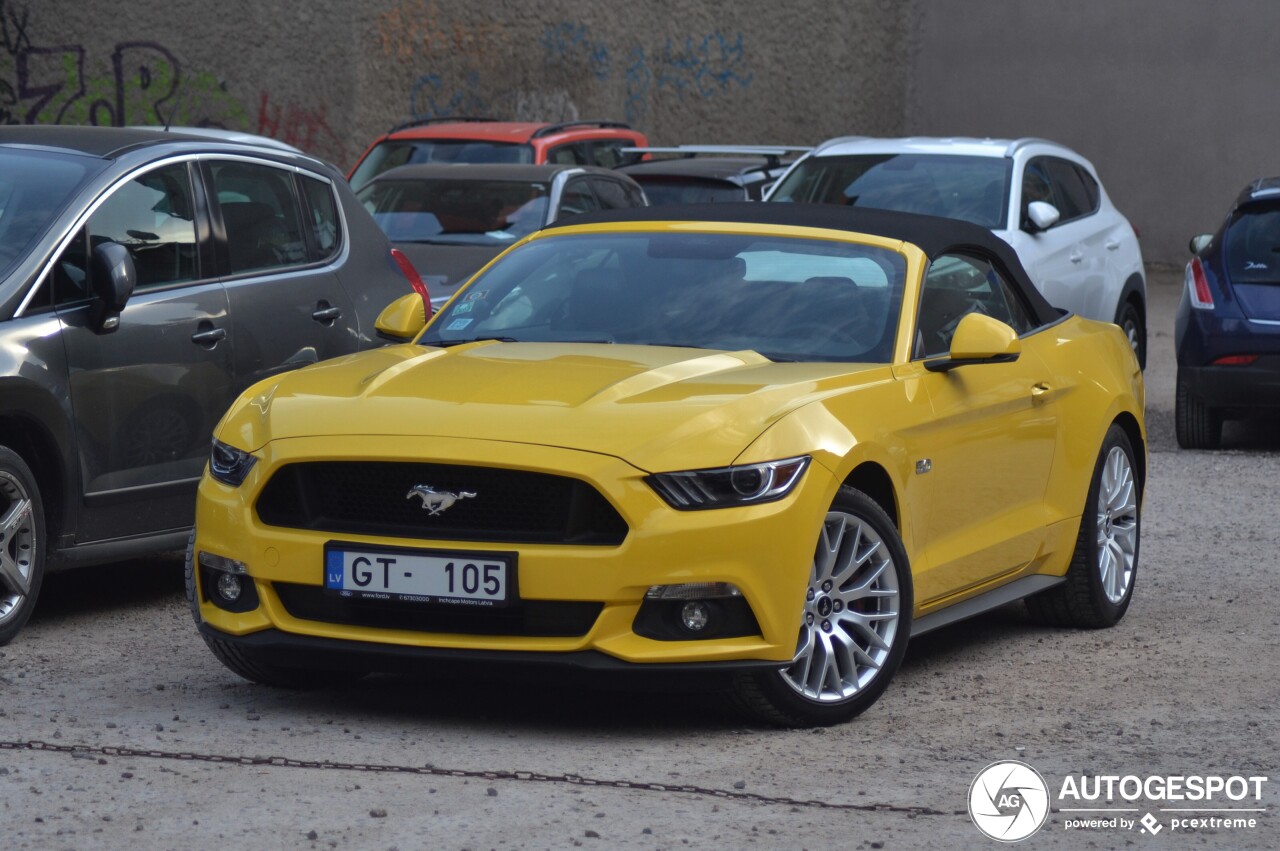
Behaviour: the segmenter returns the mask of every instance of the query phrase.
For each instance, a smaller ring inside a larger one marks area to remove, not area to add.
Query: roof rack
[[[782,157],[793,153],[797,154],[806,153],[813,149],[808,146],[768,146],[746,145],[682,145],[673,147],[629,147],[621,149],[621,153],[634,154],[659,153],[673,153],[685,158],[691,158],[700,154],[717,155],[759,156],[765,159],[764,167],[770,169],[780,166]]]
[[[394,126],[389,132],[395,132],[405,129],[439,123],[462,123],[485,122],[494,122],[500,120],[492,117],[470,116],[434,116],[427,118],[411,120]]]
[[[623,122],[598,120],[577,120],[573,121],[550,124],[539,128],[531,134],[531,138],[538,138],[553,134],[574,127],[594,127],[616,129],[634,129],[628,124]]]

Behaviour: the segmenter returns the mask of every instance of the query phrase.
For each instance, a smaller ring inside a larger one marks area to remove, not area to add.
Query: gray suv
[[[193,520],[194,492],[208,455],[212,428],[243,388],[277,373],[376,344],[375,317],[390,301],[411,291],[411,264],[398,257],[337,170],[311,157],[274,148],[150,130],[49,126],[0,128],[0,646],[12,639],[30,614],[46,569],[126,558],[184,546]]]

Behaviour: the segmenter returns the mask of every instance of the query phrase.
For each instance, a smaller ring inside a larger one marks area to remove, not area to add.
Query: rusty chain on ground
[[[837,803],[815,800],[803,800],[766,795],[738,790],[717,789],[687,784],[673,784],[592,778],[570,773],[554,774],[514,770],[473,770],[444,768],[431,765],[415,766],[369,763],[349,763],[292,759],[284,757],[249,757],[187,752],[176,752],[113,746],[91,746],[79,744],[52,744],[41,741],[0,741],[0,750],[41,751],[75,755],[203,762],[217,764],[419,775],[456,778],[539,782],[695,795],[757,803],[845,811],[904,813],[910,815],[954,815],[930,808],[872,804]]]

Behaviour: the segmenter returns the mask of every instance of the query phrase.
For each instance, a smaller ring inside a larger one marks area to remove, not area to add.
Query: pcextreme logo
[[[1266,806],[1262,806],[1263,788],[1270,778],[1253,774],[1144,776],[1118,775],[1066,775],[1057,793],[1057,811],[1063,815],[1062,830],[1125,830],[1151,838],[1167,828],[1173,834],[1204,831],[1225,832],[1256,829]],[[1042,774],[1024,762],[1010,760],[992,763],[976,775],[969,789],[968,808],[973,822],[984,835],[1005,843],[1018,842],[1036,833],[1046,824],[1051,802],[1048,786]]]

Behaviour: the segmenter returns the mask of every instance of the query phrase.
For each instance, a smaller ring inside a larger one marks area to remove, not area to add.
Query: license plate
[[[328,544],[325,549],[324,588],[347,597],[441,604],[484,606],[506,606],[515,600],[515,555],[511,553],[459,552],[366,547],[360,545]]]

